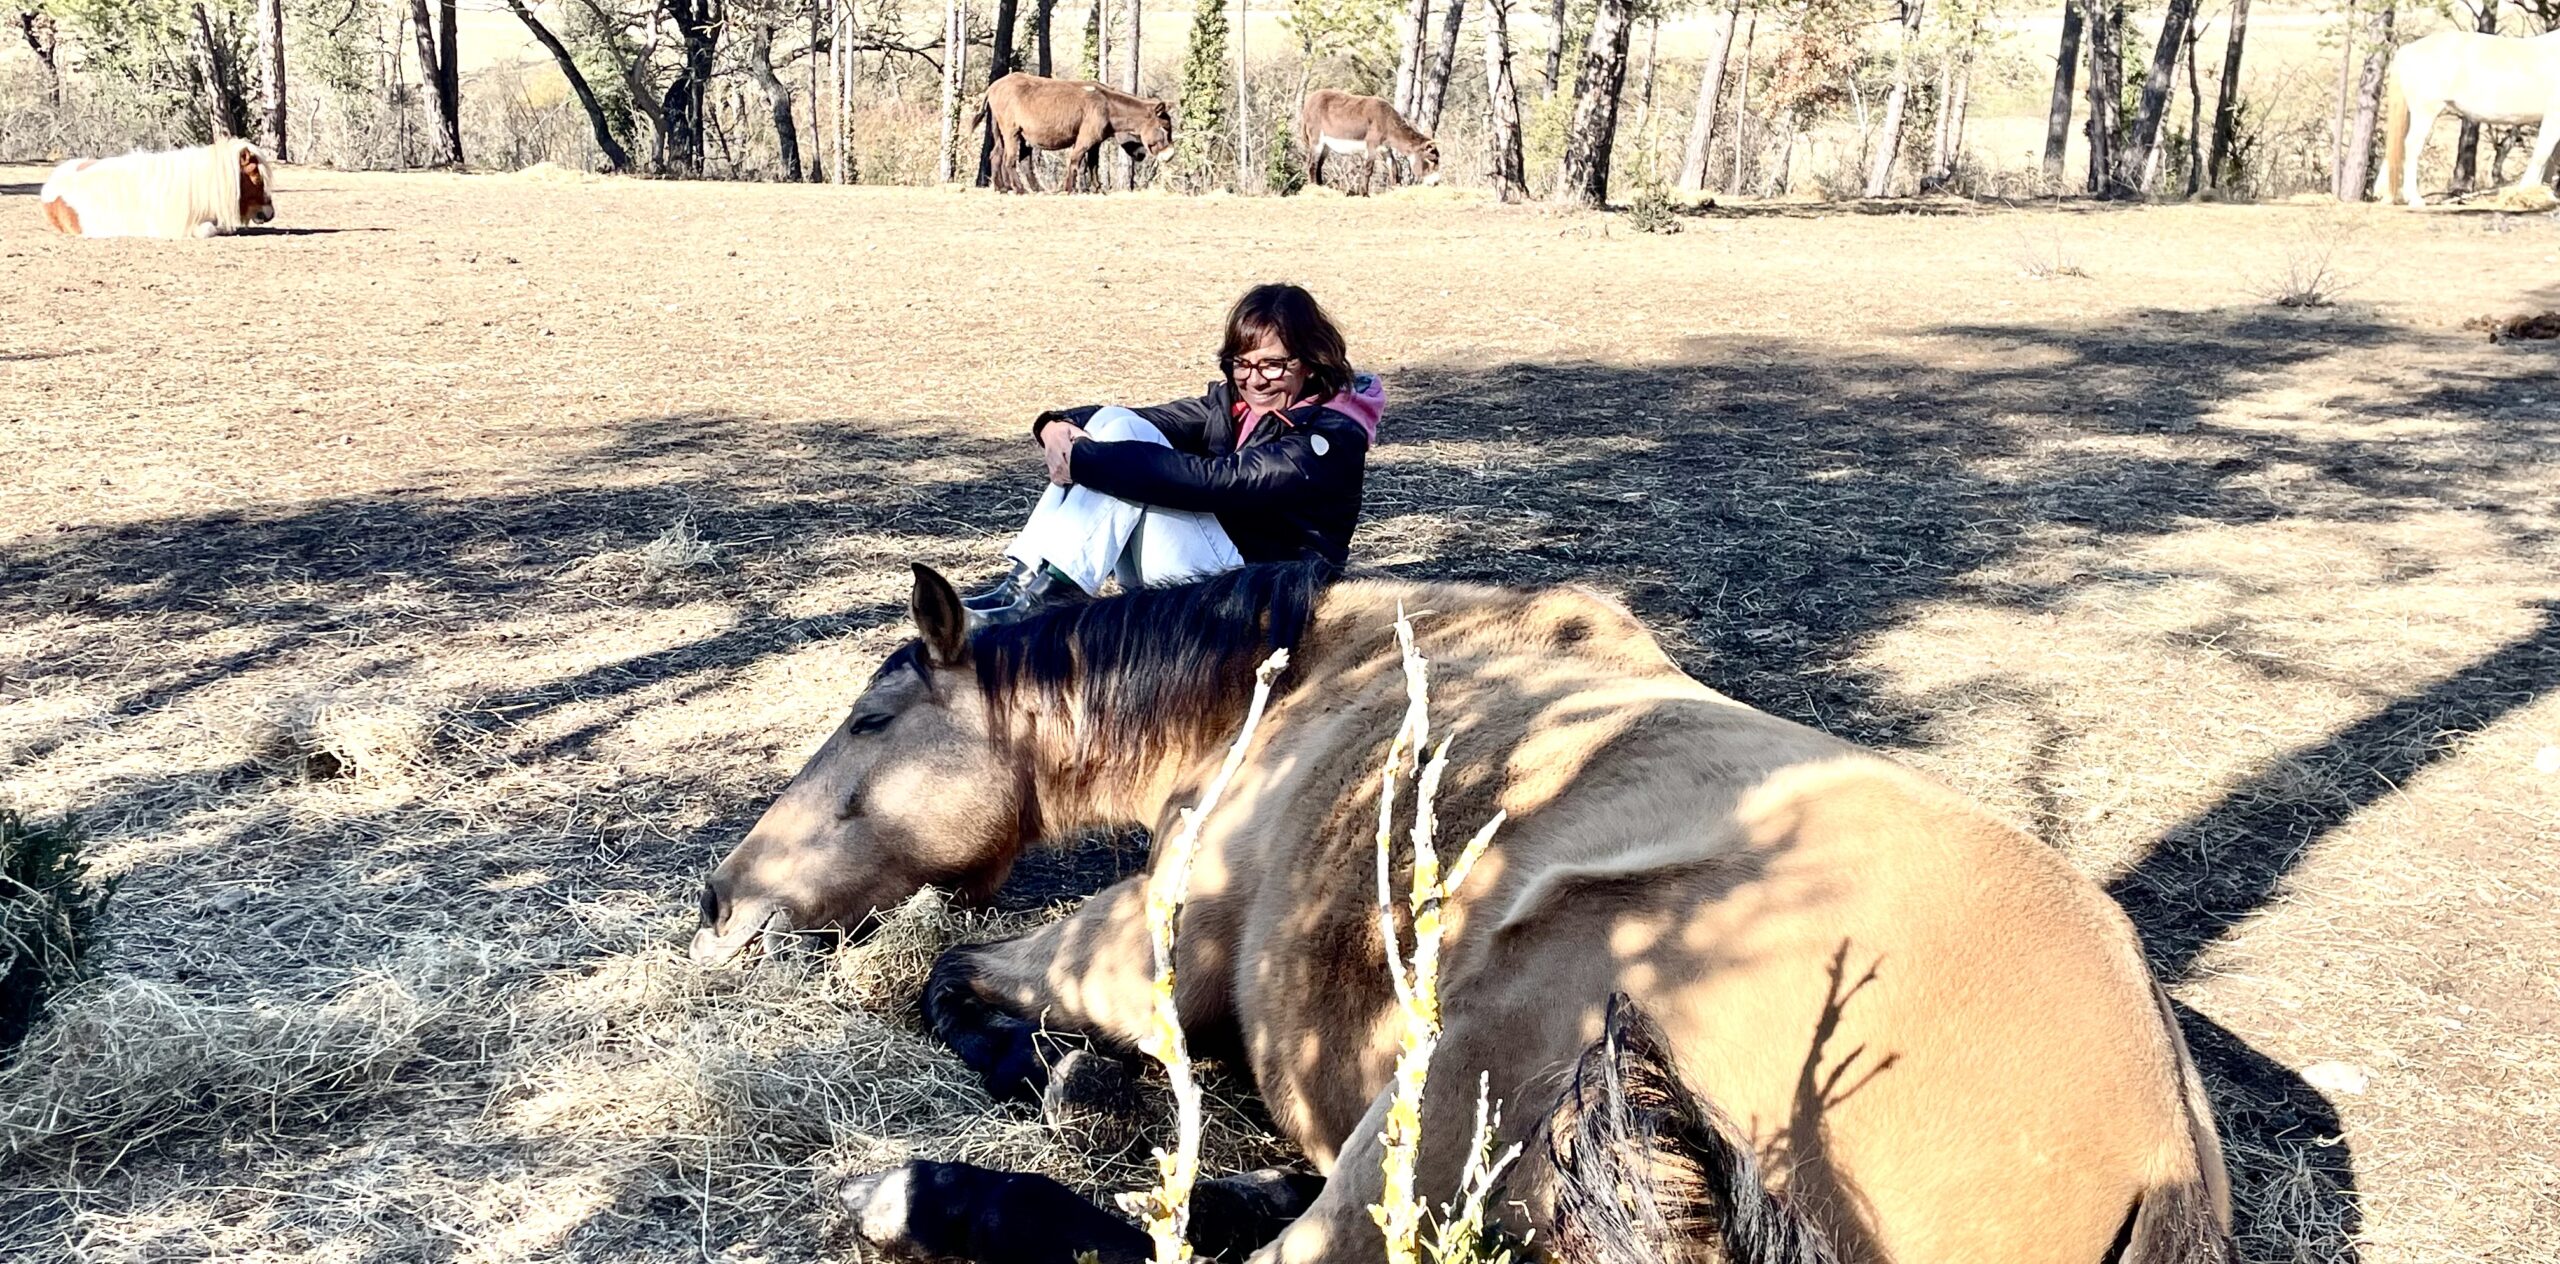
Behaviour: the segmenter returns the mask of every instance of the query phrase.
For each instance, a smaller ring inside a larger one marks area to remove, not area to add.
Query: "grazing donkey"
[[[1378,97],[1353,95],[1330,89],[1318,89],[1307,96],[1301,111],[1299,136],[1311,182],[1321,185],[1324,160],[1330,154],[1359,154],[1362,160],[1360,195],[1369,195],[1377,157],[1387,151],[1410,158],[1423,185],[1437,185],[1440,154],[1435,140],[1411,126],[1388,102]]]
[[[991,182],[997,190],[1021,193],[1038,192],[1037,178],[1020,161],[1032,149],[1066,152],[1062,193],[1074,190],[1078,175],[1101,144],[1118,143],[1133,160],[1164,153],[1173,146],[1173,119],[1168,102],[1127,93],[1094,81],[1053,79],[1014,71],[990,86],[970,124],[972,131],[992,123],[995,139]]]

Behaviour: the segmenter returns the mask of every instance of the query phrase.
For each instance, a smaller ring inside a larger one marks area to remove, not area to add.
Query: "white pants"
[[[1050,486],[1005,555],[1027,567],[1053,566],[1090,594],[1101,594],[1106,580],[1116,575],[1124,589],[1182,582],[1241,567],[1243,559],[1213,514],[1148,506],[1080,487]],[[1129,409],[1114,406],[1099,410],[1085,430],[1099,441],[1139,441],[1171,446],[1159,429]]]

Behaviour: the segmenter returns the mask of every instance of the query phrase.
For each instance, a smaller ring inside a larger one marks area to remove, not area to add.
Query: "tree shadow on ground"
[[[2493,374],[2444,375],[2368,409],[2376,423],[2242,429],[2218,424],[2223,405],[2329,357],[2370,351],[2411,337],[2362,315],[2138,311],[2101,327],[1944,327],[1887,350],[1775,338],[1700,338],[1681,363],[1445,365],[1400,374],[1355,556],[1390,574],[1522,584],[1590,582],[1620,591],[1690,671],[1745,702],[1887,748],[1926,740],[1932,717],[1857,664],[1860,651],[1934,605],[2050,610],[2093,579],[2019,564],[2076,544],[2124,546],[2196,524],[2379,523],[2453,504],[2487,517],[2517,551],[2550,544],[2503,496],[2560,442],[2560,419],[2525,410],[2532,385]],[[680,599],[727,610],[723,629],[474,701],[490,727],[518,726],[571,702],[602,707],[596,717],[521,753],[529,761],[570,759],[639,711],[652,687],[713,688],[810,639],[895,624],[903,611],[889,599],[838,603],[814,614],[796,597],[853,569],[901,573],[909,559],[983,572],[1040,487],[1029,446],[908,423],[850,419],[791,425],[723,414],[637,418],[602,429],[591,446],[496,493],[411,488],[0,541],[0,617],[44,629],[45,670],[112,689],[108,720],[165,709],[246,670],[328,657],[349,643],[502,647],[493,630],[532,611],[599,609],[581,562],[645,549],[679,517],[726,545],[719,566],[671,596],[615,596],[628,605]],[[2215,938],[2266,901],[2316,841],[2363,805],[2289,800],[2283,785],[2250,783],[2166,838],[2116,886],[2164,976],[2180,978]],[[2319,1171],[2327,1239],[2301,1244],[2302,1259],[2352,1259],[2356,1220],[2352,1167],[2331,1105],[2292,1074],[2198,1016],[2185,1015],[2239,1157]],[[2549,620],[2542,633],[2354,726],[2304,757],[2406,777],[2446,748],[2394,742],[2414,725],[2454,731],[2485,723],[2554,683]],[[650,852],[563,849],[556,863],[599,887],[675,899],[762,805],[731,771],[748,753],[714,746],[652,781],[654,796],[713,800],[712,816]],[[1104,844],[1021,875],[1014,903],[1089,891],[1128,866],[1131,849]],[[148,830],[172,824],[149,775],[102,793],[93,814]],[[2477,420],[2414,438],[2379,422],[2444,409]],[[466,916],[519,917],[536,895],[523,891]],[[38,762],[62,739],[33,735],[18,748]]]

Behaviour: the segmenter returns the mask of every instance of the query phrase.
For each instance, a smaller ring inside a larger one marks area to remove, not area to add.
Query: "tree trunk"
[[[1417,114],[1408,121],[1426,134],[1436,133],[1461,34],[1465,0],[1447,0],[1438,46],[1428,74],[1420,86]]]
[[[944,30],[940,104],[941,123],[936,173],[937,184],[950,184],[956,177],[956,146],[962,77],[965,73],[967,50],[965,0],[947,0]]]
[[[1487,79],[1489,164],[1499,201],[1510,202],[1526,195],[1519,101],[1511,64],[1511,50],[1507,27],[1508,0],[1485,0],[1484,31],[1484,57]]]
[[[2360,201],[2372,180],[2371,161],[2389,62],[2393,49],[2392,35],[2397,11],[2393,0],[2382,0],[2374,9],[2367,56],[2360,81],[2346,167],[2342,173],[2339,196],[2340,201]]]
[[[2200,191],[2202,176],[2201,95],[2197,56],[2201,32],[2191,25],[2185,51],[2186,75],[2189,94],[2190,116],[2186,136],[2187,197],[2191,199]]]
[[[800,171],[800,151],[790,88],[773,70],[771,51],[775,30],[771,23],[759,23],[752,29],[747,56],[748,71],[766,95],[776,134],[780,162],[786,179],[798,180]],[[521,5],[522,0],[509,0],[510,5]]]
[[[20,9],[19,22],[26,43],[42,65],[46,76],[48,105],[57,110],[61,107],[61,77],[58,62],[58,29],[52,15],[35,9]]]
[[[1722,82],[1737,30],[1741,23],[1741,0],[1733,0],[1723,34],[1716,53],[1704,68],[1679,180],[1679,188],[1691,191],[1704,190]]]
[[[2478,153],[2482,126],[2464,118],[2460,123],[2454,152],[2451,190],[2458,193],[2469,192],[2478,187]],[[2479,7],[2475,13],[2475,31],[2486,34],[2496,34],[2498,0],[2475,0]]]
[[[1733,177],[1727,189],[1739,193],[1745,190],[1745,162],[1747,153],[1749,93],[1751,82],[1752,51],[1756,35],[1757,10],[1751,14],[1745,29],[1744,46],[1740,63],[1734,115],[1732,140],[1734,152]]]
[[[703,175],[708,144],[712,140],[707,95],[713,73],[720,17],[715,7],[717,0],[666,0],[665,10],[677,28],[682,44],[678,72],[664,94],[662,109],[667,146],[667,168],[673,174],[697,177]]]
[[[458,19],[456,0],[440,0],[437,12],[439,56],[437,89],[441,106],[440,116],[446,129],[445,145],[450,163],[459,167],[465,160],[461,129],[459,84]]]
[[[261,122],[262,139],[269,153],[278,161],[288,160],[287,131],[287,88],[285,66],[283,8],[281,0],[258,0],[256,18],[258,30],[258,55],[262,79]]]
[[[1391,106],[1410,122],[1416,112],[1419,82],[1423,74],[1430,13],[1430,0],[1410,0],[1402,32],[1395,80],[1393,84]]]
[[[1119,41],[1119,50],[1123,63],[1121,88],[1134,95],[1140,91],[1142,43],[1142,24],[1144,0],[1127,0],[1128,18],[1125,40]],[[1122,189],[1136,189],[1139,162],[1115,146]]]
[[[2084,38],[2089,58],[2087,93],[2089,100],[2089,165],[2086,188],[2089,193],[2108,198],[2119,196],[2127,190],[2116,178],[2115,143],[2118,129],[2122,82],[2121,40],[2121,9],[2110,8],[2107,0],[2086,0]]]
[[[1015,69],[1012,56],[1019,13],[1019,0],[996,0],[996,11],[987,81],[989,87]],[[990,184],[995,135],[991,117],[981,129],[974,182],[979,188]]]
[[[2350,190],[2344,178],[2347,148],[2347,120],[2354,78],[2354,61],[2356,0],[2347,0],[2342,29],[2342,50],[2333,117],[2332,140],[2332,193],[2339,200],[2357,200],[2361,190]]]
[[[437,123],[439,154],[436,165],[459,166],[463,160],[460,130],[457,69],[446,61],[456,43],[451,25],[455,12],[449,0],[433,13],[427,0],[411,0],[411,17],[420,65],[422,93],[431,100]],[[439,18],[445,23],[440,32]]]
[[[1545,77],[1546,81],[1545,96],[1552,97],[1562,90],[1561,78],[1568,12],[1568,0],[1552,0],[1550,11],[1550,37],[1546,54]]]
[[[1866,197],[1883,198],[1890,190],[1909,93],[1910,68],[1924,10],[1924,0],[1903,0],[1900,40],[1897,49],[1895,80],[1887,102],[1881,135],[1866,183]],[[2170,0],[2174,4],[2192,0]]]
[[[1053,14],[1057,0],[1036,0],[1034,23],[1035,73],[1042,77],[1052,77],[1052,46]]]
[[[604,112],[589,83],[562,42],[540,21],[523,0],[506,0],[508,8],[549,53],[588,117],[596,141],[610,172],[619,173],[629,170],[630,162],[627,152],[614,135]],[[785,121],[782,147],[787,155],[797,151]],[[771,32],[764,31],[764,42],[769,46]],[[763,63],[769,74],[769,59]]]
[[[2174,90],[2179,53],[2190,43],[2197,0],[2168,0],[2155,50],[2142,88],[2133,141],[2124,155],[2119,180],[2133,191],[2147,192],[2151,167],[2162,129],[2167,122],[2170,93]]]
[[[1623,91],[1632,26],[1632,0],[1600,0],[1578,78],[1579,88],[1574,112],[1568,128],[1554,198],[1558,201],[1596,209],[1605,205],[1617,113]]]
[[[1236,106],[1234,143],[1237,165],[1237,190],[1241,193],[1251,188],[1251,121],[1247,53],[1247,30],[1250,14],[1248,0],[1236,0],[1237,13],[1234,25]]]
[[[199,1],[192,8],[193,23],[189,33],[190,50],[204,94],[204,104],[210,133],[216,141],[236,136],[240,130],[228,105],[226,61],[204,5]]]
[[[2048,181],[2058,186],[2063,177],[2068,136],[2074,107],[2073,94],[2084,20],[2081,0],[2066,0],[2054,83],[2050,100],[2043,166]],[[2247,0],[2234,0],[2245,5]]]
[[[2231,23],[2221,75],[2211,147],[2207,162],[2208,180],[2213,188],[2220,189],[2241,174],[2228,168],[2234,160],[2235,133],[2239,103],[2239,79],[2246,32],[2250,0],[2232,0]]]

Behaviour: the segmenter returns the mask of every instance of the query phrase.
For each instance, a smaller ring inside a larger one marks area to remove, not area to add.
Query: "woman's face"
[[[1304,391],[1307,379],[1306,366],[1292,355],[1275,334],[1264,334],[1261,339],[1237,357],[1232,368],[1232,380],[1240,398],[1257,412],[1283,409],[1297,402]]]

